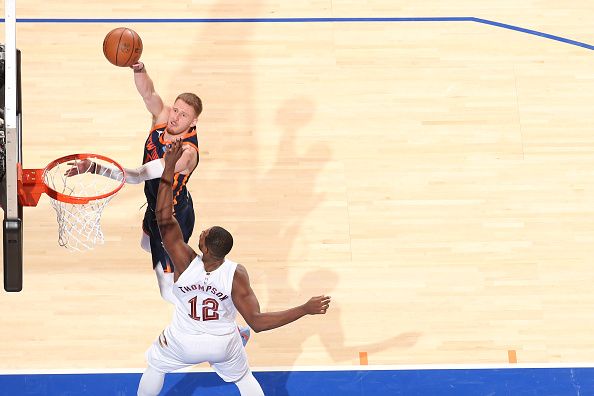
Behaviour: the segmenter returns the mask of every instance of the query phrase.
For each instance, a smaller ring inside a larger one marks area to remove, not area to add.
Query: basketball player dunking
[[[177,161],[183,156],[183,141],[177,138],[166,151],[165,168],[159,185],[156,207],[156,217],[164,245],[174,264],[174,288],[175,310],[172,322],[159,336],[147,351],[148,367],[140,380],[138,396],[157,396],[162,389],[166,373],[207,361],[224,381],[236,383],[242,396],[262,396],[263,391],[249,368],[246,351],[241,346],[241,339],[236,330],[235,318],[238,311],[254,331],[270,330],[295,321],[306,315],[325,314],[330,305],[330,297],[324,296],[313,297],[303,305],[283,311],[262,313],[257,298],[250,285],[248,273],[245,267],[225,258],[233,246],[233,239],[230,233],[221,227],[212,227],[201,232],[198,246],[203,255],[198,255],[186,242],[179,224],[174,214],[173,189],[175,185],[174,175]]]
[[[152,254],[152,265],[157,273],[173,273],[173,265],[162,244],[155,216],[156,199],[160,176],[163,174],[165,147],[175,137],[183,140],[183,152],[175,167],[175,184],[172,191],[175,195],[174,208],[176,218],[180,225],[185,242],[191,237],[195,221],[195,216],[191,197],[186,187],[188,180],[199,163],[199,156],[196,126],[202,107],[201,99],[193,93],[181,93],[172,105],[165,105],[160,97],[155,91],[153,82],[147,73],[143,63],[138,62],[130,67],[134,70],[134,80],[136,87],[152,117],[152,126],[145,143],[141,167],[133,169],[125,168],[125,183],[138,184],[143,182],[147,205],[143,222],[143,232],[141,240],[141,247]],[[71,163],[72,167],[65,175],[74,176],[81,173],[90,172],[121,180],[121,174],[89,160],[82,160]],[[162,276],[158,276],[162,296],[167,300],[170,287],[164,288]]]
[[[195,222],[195,215],[191,195],[185,186],[199,162],[199,155],[196,125],[202,109],[201,99],[193,93],[181,93],[171,106],[164,104],[160,96],[156,93],[153,82],[149,76],[143,63],[139,62],[131,66],[134,72],[135,85],[152,117],[152,127],[144,146],[142,166],[135,169],[124,168],[126,175],[126,183],[134,184],[145,183],[144,189],[147,205],[143,221],[142,248],[151,253],[153,269],[155,270],[161,295],[167,301],[174,303],[172,291],[174,266],[163,245],[155,216],[155,210],[159,180],[164,170],[166,146],[175,138],[182,142],[182,152],[174,167],[174,183],[172,190],[174,201],[173,213],[180,227],[184,242],[187,243],[191,237]],[[102,166],[89,160],[72,163],[73,168],[67,175],[72,176],[86,172],[90,172],[114,178],[119,177],[117,172],[108,171]],[[244,346],[250,336],[250,327],[238,327]]]
[[[173,272],[173,265],[167,253],[163,247],[155,216],[156,199],[159,182],[158,177],[163,173],[163,161],[166,145],[171,141],[173,137],[182,139],[183,145],[183,152],[175,167],[175,183],[173,187],[175,216],[180,225],[185,243],[191,236],[195,221],[195,216],[191,197],[186,187],[186,183],[197,166],[199,161],[198,141],[196,127],[198,117],[202,111],[202,104],[200,98],[192,93],[183,93],[179,95],[171,106],[165,105],[159,95],[155,92],[154,85],[146,70],[143,63],[133,65],[135,85],[152,117],[152,127],[145,144],[143,156],[143,166],[156,160],[156,165],[159,169],[155,173],[156,178],[152,178],[145,181],[144,192],[148,203],[143,222],[143,237],[141,243],[144,249],[151,252],[153,267],[161,266],[164,272]]]

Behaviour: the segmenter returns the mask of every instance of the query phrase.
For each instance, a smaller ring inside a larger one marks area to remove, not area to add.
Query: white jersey
[[[186,334],[197,334],[226,335],[237,331],[237,325],[235,321],[237,313],[231,295],[233,280],[237,263],[227,260],[212,272],[206,272],[201,256],[197,256],[173,285],[173,293],[175,297],[175,311],[171,327]]]

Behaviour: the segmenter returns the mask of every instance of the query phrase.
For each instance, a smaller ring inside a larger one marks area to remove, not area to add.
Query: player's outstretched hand
[[[65,172],[64,176],[69,177],[78,175],[89,172],[93,172],[94,168],[94,164],[91,160],[87,159],[80,160],[75,160],[66,164],[72,167]]]
[[[305,305],[305,309],[307,313],[311,315],[320,314],[325,314],[329,306],[331,300],[331,296],[315,296],[310,299]]]
[[[183,146],[182,141],[179,137],[171,143],[167,145],[167,150],[166,150],[164,159],[165,161],[165,168],[170,167],[175,167],[175,165],[182,155],[183,151]]]

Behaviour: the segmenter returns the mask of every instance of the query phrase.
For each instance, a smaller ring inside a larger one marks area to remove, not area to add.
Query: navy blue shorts
[[[153,209],[147,207],[143,223],[143,231],[149,236],[151,251],[153,268],[155,268],[157,263],[161,263],[164,271],[173,272],[174,267],[172,262],[164,248]],[[179,224],[183,235],[184,240],[187,244],[191,236],[195,223],[195,215],[191,197],[189,195],[187,203],[176,208],[175,217]]]

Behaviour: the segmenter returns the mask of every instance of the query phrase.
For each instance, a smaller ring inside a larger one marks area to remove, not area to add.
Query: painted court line
[[[367,352],[359,352],[360,365],[368,365],[368,356]]]
[[[517,358],[516,351],[514,350],[508,350],[508,362],[511,364],[516,364],[517,362]]]
[[[549,369],[572,368],[594,368],[594,362],[587,362],[585,363],[525,363],[511,364],[507,363],[503,364],[429,364],[407,365],[370,365],[363,367],[359,365],[331,366],[332,365],[314,366],[297,366],[251,367],[252,371],[257,372],[277,372],[346,371],[405,371],[428,370],[466,370],[505,369]],[[145,368],[118,368],[102,369],[94,368],[92,369],[44,369],[32,370],[28,369],[12,370],[0,370],[0,375],[26,375],[37,374],[41,375],[52,374],[111,374],[140,373],[144,372]],[[214,372],[210,367],[197,367],[176,371],[177,373],[204,372]]]
[[[471,17],[362,17],[340,18],[327,17],[325,18],[17,18],[17,23],[329,23],[352,22],[473,22],[506,29],[532,35],[592,50],[594,50],[594,46],[583,42],[567,38],[517,26],[481,18]],[[3,17],[0,22],[5,22]]]

